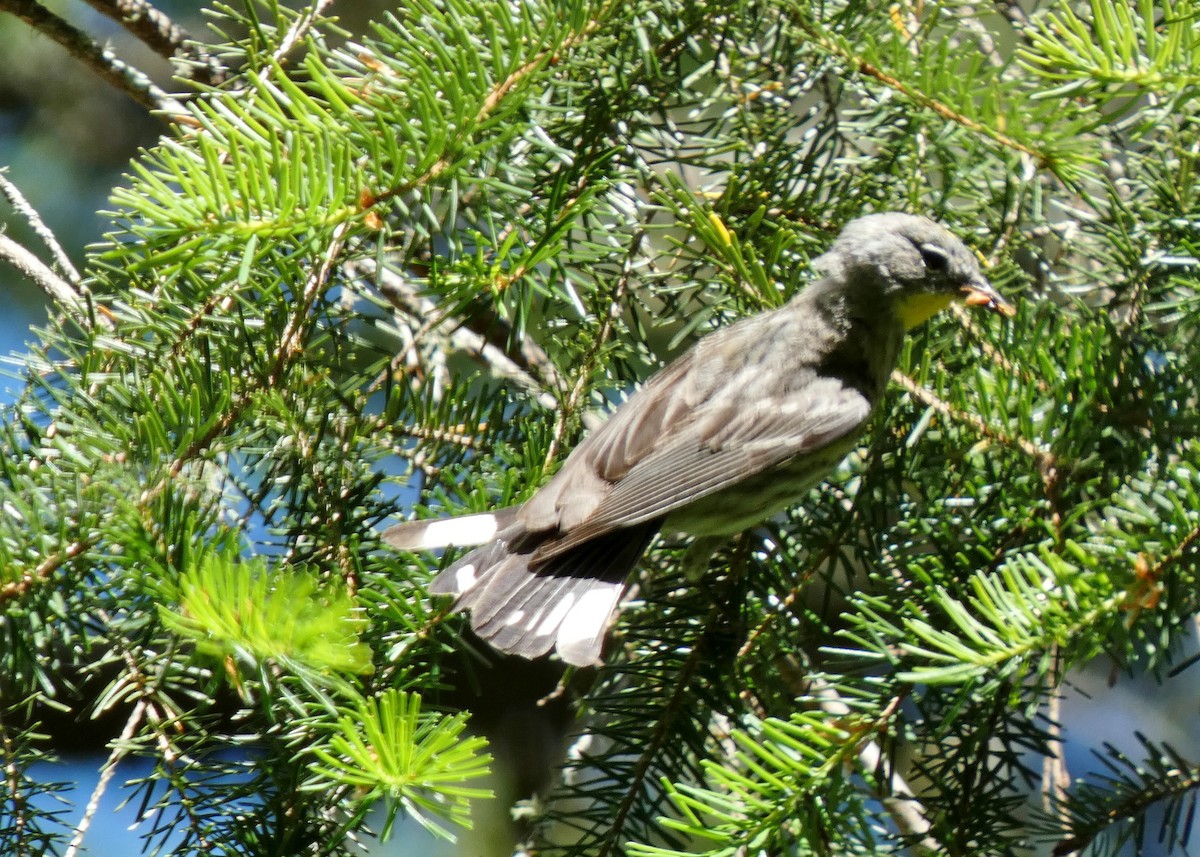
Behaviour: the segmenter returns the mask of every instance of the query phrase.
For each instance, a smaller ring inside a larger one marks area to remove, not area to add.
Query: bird
[[[477,546],[438,574],[429,587],[430,594],[454,596],[452,610],[469,612],[472,631],[500,652],[536,659],[555,651],[564,663],[579,667],[600,664],[605,637],[631,572],[659,530],[707,538],[731,536],[757,525],[797,503],[849,453],[883,395],[899,355],[904,334],[956,301],[1011,317],[1016,311],[984,277],[976,255],[955,235],[925,216],[896,212],[866,214],[847,223],[826,253],[812,261],[817,277],[785,304],[709,333],[647,381],[571,451],[556,474],[524,503],[482,514],[398,523],[381,533],[383,542],[402,552]]]

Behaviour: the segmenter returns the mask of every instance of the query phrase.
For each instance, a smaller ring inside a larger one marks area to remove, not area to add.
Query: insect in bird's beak
[[[977,281],[961,288],[965,295],[964,303],[969,306],[980,306],[1006,317],[1013,317],[1016,313],[1016,309],[1009,303],[986,281]]]

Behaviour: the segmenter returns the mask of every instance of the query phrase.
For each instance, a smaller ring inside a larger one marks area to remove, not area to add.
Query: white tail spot
[[[478,581],[477,570],[474,564],[465,564],[456,570],[455,577],[456,594],[460,595],[466,592]]]
[[[455,546],[463,546],[483,544],[491,540],[498,528],[498,522],[495,514],[486,513],[431,522],[421,534],[421,547],[427,549]]]

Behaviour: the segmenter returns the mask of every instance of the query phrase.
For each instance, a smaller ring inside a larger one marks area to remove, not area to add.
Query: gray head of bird
[[[882,307],[890,303],[905,328],[914,328],[955,301],[980,306],[1009,317],[1016,312],[990,284],[981,271],[977,257],[962,241],[934,221],[922,216],[894,212],[866,215],[847,224],[829,251],[814,261],[814,268],[828,276],[836,277],[859,293],[859,297]]]

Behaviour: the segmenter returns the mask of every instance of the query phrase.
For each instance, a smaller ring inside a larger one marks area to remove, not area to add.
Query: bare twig
[[[273,58],[278,62],[282,62],[286,56],[315,24],[317,20],[328,7],[332,5],[333,0],[316,0],[304,14],[300,15],[289,29],[273,54]]]
[[[59,44],[103,79],[149,110],[159,112],[167,120],[185,112],[180,102],[153,83],[145,73],[117,58],[110,49],[100,45],[83,32],[34,0],[0,0],[0,11],[14,14],[35,29]]]
[[[633,271],[635,258],[639,253],[645,233],[639,229],[634,235],[626,254],[621,275],[613,288],[608,310],[579,370],[574,384],[556,419],[551,440],[545,458],[545,466],[549,467],[556,458],[565,433],[568,417],[579,407],[579,403],[587,389],[592,370],[604,347],[614,332],[616,320],[621,316]]]
[[[1029,22],[1028,16],[1020,4],[1019,0],[994,0],[994,4],[999,13],[1004,16],[1015,29],[1020,30],[1024,28]]]
[[[546,353],[527,337],[517,351],[507,351],[488,341],[487,337],[465,325],[446,324],[448,345],[452,350],[472,356],[486,364],[495,376],[512,380],[535,395],[539,403],[548,409],[557,408],[557,400],[550,390],[565,388],[565,383]],[[362,259],[352,263],[350,270],[359,269],[374,280],[380,293],[400,311],[411,318],[427,320],[421,332],[426,335],[436,324],[430,326],[429,321],[443,318],[435,301],[421,295],[417,285],[408,281],[397,272],[376,266],[374,260]]]
[[[0,169],[0,191],[12,206],[15,212],[26,220],[34,232],[51,252],[58,267],[71,283],[82,292],[81,278],[54,234],[46,225],[38,213],[15,185],[4,174],[4,170]]]
[[[84,0],[93,8],[102,14],[119,23],[129,32],[160,56],[169,61],[185,64],[190,70],[185,76],[209,85],[220,83],[225,78],[227,70],[163,12],[144,0]]]
[[[913,840],[913,854],[926,855],[940,853],[940,844],[928,834],[932,827],[926,816],[924,807],[904,778],[893,767],[876,789],[880,801],[903,835]],[[833,686],[819,676],[806,670],[796,658],[791,655],[776,659],[775,664],[790,690],[797,696],[813,699],[821,710],[837,719],[850,718],[854,712]],[[884,772],[882,749],[875,740],[869,739],[858,743],[856,753],[863,773]],[[855,731],[861,735],[882,729],[899,708],[901,697],[896,697],[876,716],[867,732]]]
[[[142,723],[147,707],[146,700],[140,700],[135,705],[119,737],[115,742],[108,758],[101,768],[97,783],[90,796],[81,819],[75,829],[71,840],[62,857],[76,857],[103,797],[121,759],[126,755],[128,745]]]
[[[1047,814],[1056,816],[1063,825],[1065,829],[1069,829],[1069,815],[1065,807],[1065,800],[1071,783],[1071,779],[1063,753],[1061,710],[1062,706],[1062,690],[1061,685],[1054,688],[1049,699],[1047,713],[1048,753],[1043,760],[1041,789],[1043,809]],[[1053,658],[1057,662],[1059,658],[1058,646],[1053,647]]]
[[[29,250],[6,235],[0,233],[0,259],[6,260],[22,274],[33,282],[56,302],[75,315],[86,315],[87,311],[86,301],[75,285],[63,279]]]

